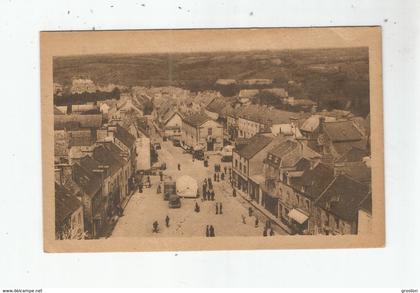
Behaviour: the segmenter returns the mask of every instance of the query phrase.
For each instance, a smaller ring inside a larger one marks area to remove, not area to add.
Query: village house
[[[168,111],[162,116],[161,120],[161,124],[163,131],[165,139],[166,138],[173,140],[180,140],[181,138],[182,119],[182,115],[176,110],[175,109],[171,109]]]
[[[86,238],[97,238],[101,236],[106,226],[107,220],[107,197],[104,196],[103,188],[104,186],[103,182],[106,175],[105,170],[99,167],[99,163],[87,156],[86,158],[81,160],[81,162],[74,163],[72,167],[72,180],[80,187],[83,207],[85,231],[86,231]]]
[[[83,207],[81,201],[73,194],[63,186],[59,184],[55,183],[55,231],[56,239],[62,240],[63,239],[83,239],[84,235],[84,226]]]
[[[97,131],[97,142],[112,142],[123,152],[124,156],[129,163],[129,177],[134,176],[136,169],[136,157],[137,159],[136,150],[136,144],[135,146],[136,139],[128,130],[123,127],[118,123],[106,125]]]
[[[259,185],[264,182],[263,177],[263,161],[268,151],[276,144],[286,139],[282,136],[275,136],[269,133],[264,134],[258,134],[249,139],[243,146],[237,147],[233,150],[232,165],[232,186],[240,193],[259,203],[261,202],[261,198]]]
[[[320,161],[320,155],[309,148],[299,141],[288,139],[287,140],[273,147],[268,153],[264,161],[264,173],[265,183],[262,187],[262,194],[261,205],[274,216],[280,219],[282,223],[291,228],[294,233],[307,233],[308,225],[307,221],[309,217],[311,205],[310,200],[295,187],[296,183],[300,180],[305,171],[311,168]]]
[[[333,235],[356,234],[358,230],[358,214],[362,203],[369,196],[370,192],[369,187],[356,181],[345,175],[340,175],[335,177],[332,183],[327,187],[316,201],[317,211],[316,215],[318,219],[317,232],[316,234]]]
[[[203,112],[199,112],[186,117],[183,119],[182,128],[182,137],[181,139],[184,144],[185,145],[190,148],[194,148],[197,146],[203,146],[205,151],[220,151],[223,147],[223,126],[219,123],[213,120]]]
[[[260,132],[278,132],[274,134],[282,133],[286,131],[290,131],[291,127],[291,121],[299,116],[299,114],[291,112],[281,110],[258,105],[249,105],[240,109],[237,114],[237,120],[238,138],[249,138]]]

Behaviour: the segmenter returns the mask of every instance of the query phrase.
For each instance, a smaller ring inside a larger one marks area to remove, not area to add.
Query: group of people
[[[152,225],[152,232],[154,233],[158,233],[159,231],[159,224],[157,220],[155,220]],[[166,227],[169,227],[170,223],[170,219],[168,215],[167,215],[165,219],[165,223]]]
[[[215,197],[215,194],[213,188],[213,184],[211,178],[205,178],[202,187],[202,193],[203,199],[204,201],[208,200],[210,201],[214,201]]]
[[[215,230],[213,226],[214,225],[207,225],[206,228],[206,237],[215,237]]]

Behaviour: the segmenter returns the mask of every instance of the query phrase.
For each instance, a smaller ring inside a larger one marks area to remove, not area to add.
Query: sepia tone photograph
[[[44,188],[44,244],[47,252],[78,251],[119,251],[365,247],[384,246],[383,144],[381,70],[381,30],[376,27],[346,28],[248,29],[75,32],[41,32],[41,62]]]

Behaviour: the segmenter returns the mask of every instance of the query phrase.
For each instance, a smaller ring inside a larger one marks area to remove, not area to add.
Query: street
[[[205,178],[212,177],[215,194],[215,201],[202,201],[202,198],[181,198],[181,208],[175,209],[169,209],[167,201],[163,201],[163,193],[157,193],[157,188],[159,181],[159,176],[151,176],[151,188],[144,188],[142,193],[136,191],[125,208],[123,216],[118,220],[111,237],[142,237],[146,236],[161,237],[178,237],[182,236],[193,237],[206,237],[206,225],[213,225],[215,232],[215,236],[262,236],[264,225],[266,220],[265,216],[259,213],[255,213],[259,219],[259,225],[255,228],[255,216],[249,217],[248,212],[249,204],[239,196],[233,198],[228,174],[224,181],[214,182],[213,178],[214,164],[220,162],[220,155],[211,155],[208,168],[204,167],[203,161],[193,160],[191,154],[184,153],[182,148],[173,146],[171,141],[162,142],[162,149],[158,151],[160,162],[166,162],[167,168],[164,172],[165,178],[169,176],[174,180],[183,175],[188,175],[198,180],[198,187],[201,194],[202,183]],[[223,215],[216,215],[216,201],[223,204]],[[152,225],[155,220],[159,222],[159,233],[153,233]],[[276,235],[287,234],[277,226],[273,227]],[[165,227],[165,219],[168,215],[170,219],[169,227]],[[196,201],[200,207],[200,212],[194,212]],[[181,166],[181,171],[178,170],[178,162]],[[241,216],[245,216],[245,225]],[[230,162],[225,165],[230,167]],[[222,172],[224,167],[222,163]]]

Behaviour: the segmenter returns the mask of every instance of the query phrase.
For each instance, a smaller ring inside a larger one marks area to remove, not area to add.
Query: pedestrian
[[[167,215],[165,219],[166,227],[170,227],[169,226],[170,219],[168,215]]]
[[[210,229],[208,224],[206,227],[206,237],[210,237]]]
[[[246,224],[246,218],[243,214],[241,215],[242,219],[242,223],[245,224]]]
[[[215,172],[214,175],[214,181],[217,182],[217,176]]]
[[[224,166],[224,171],[225,175],[227,171],[227,168],[228,167]]]
[[[210,200],[210,192],[208,189],[206,192],[206,200]]]
[[[223,214],[222,205],[221,201],[219,204],[219,214]]]
[[[256,217],[255,222],[255,227],[256,229],[259,225],[259,221],[258,217]]]
[[[253,212],[253,211],[252,207],[249,207],[248,209],[248,213],[250,217],[252,216]]]
[[[143,185],[141,182],[139,185],[139,193],[142,193],[143,191]]]
[[[219,213],[219,206],[217,202],[216,203],[215,207],[216,205],[216,215],[220,214]]]
[[[162,193],[161,192],[161,184],[158,184],[157,191],[158,194]]]
[[[215,237],[215,231],[213,226],[211,224],[209,230],[210,228],[210,237]]]
[[[151,187],[151,182],[150,177],[148,174],[147,179],[148,187]]]
[[[158,233],[159,227],[159,225],[157,221],[154,221],[153,224],[153,233]]]
[[[236,189],[233,189],[233,197],[236,197]]]
[[[161,171],[159,171],[160,181],[163,181],[163,172]]]
[[[179,162],[177,166],[178,167],[178,171],[180,171],[181,170],[181,166]]]
[[[201,212],[200,211],[200,207],[196,201],[195,203],[195,207],[194,211],[197,213]]]
[[[263,232],[263,236],[266,237],[267,235],[267,227],[265,227]]]
[[[270,230],[269,236],[270,234],[270,236],[274,236],[274,231],[271,227]]]
[[[224,181],[225,177],[225,173],[221,173],[221,180]]]
[[[213,202],[215,198],[215,194],[213,190],[212,189],[210,196],[211,194],[211,199]]]

